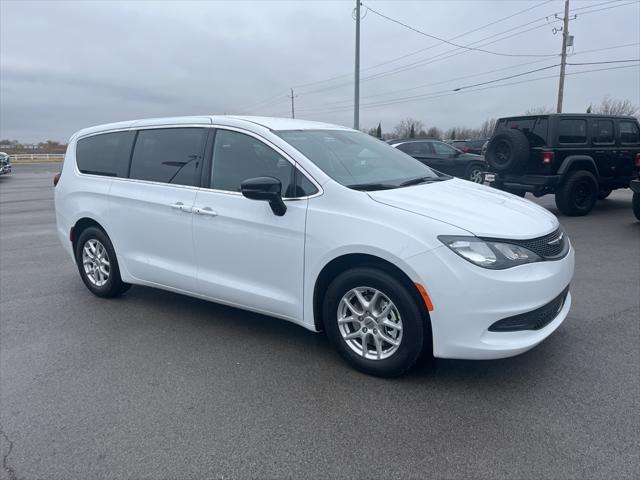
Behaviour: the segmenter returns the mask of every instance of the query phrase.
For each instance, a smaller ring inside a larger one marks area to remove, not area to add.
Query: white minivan
[[[529,201],[485,186],[443,175],[376,138],[351,129],[322,123],[276,118],[223,116],[201,116],[130,121],[83,129],[70,138],[62,172],[54,178],[57,230],[63,245],[75,262],[87,289],[101,297],[119,296],[133,284],[157,287],[281,318],[315,331],[324,330],[341,355],[354,367],[375,375],[394,376],[407,371],[422,354],[445,358],[488,359],[507,357],[530,350],[557,329],[567,316],[571,301],[569,286],[574,270],[574,252],[555,215]]]

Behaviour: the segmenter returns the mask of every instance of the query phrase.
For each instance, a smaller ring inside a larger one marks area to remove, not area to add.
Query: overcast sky
[[[353,125],[354,1],[44,1],[40,2],[0,0],[0,137],[30,142],[50,139],[65,141],[74,131],[94,124],[156,116],[235,113],[290,116],[289,88],[294,86],[296,117]],[[553,13],[562,11],[563,1],[364,1],[364,5],[429,34],[497,53],[528,56],[508,56],[460,49],[426,37],[363,9],[361,75],[361,128],[372,127],[381,121],[386,132],[405,116],[420,119],[426,127],[477,126],[486,118],[522,113],[531,106],[555,106],[558,80],[553,78],[505,86],[495,86],[559,74],[557,67],[469,90],[491,87],[475,91],[453,93],[454,89],[557,64],[558,57],[531,56],[558,54],[562,35],[553,33]],[[571,63],[640,59],[640,3],[627,0],[570,1],[578,17],[570,22],[570,32],[575,38]],[[612,67],[632,67],[567,76],[565,90],[565,111],[581,111],[607,94],[640,104],[640,69],[637,63],[566,67],[569,73]],[[535,7],[512,18],[486,25],[531,7]]]

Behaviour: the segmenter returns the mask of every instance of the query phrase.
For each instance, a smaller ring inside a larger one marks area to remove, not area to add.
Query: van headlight
[[[519,265],[540,261],[542,258],[530,250],[514,244],[504,242],[484,240],[477,237],[469,236],[439,236],[438,239],[454,252],[468,261],[478,266],[490,269],[504,269],[513,267]]]

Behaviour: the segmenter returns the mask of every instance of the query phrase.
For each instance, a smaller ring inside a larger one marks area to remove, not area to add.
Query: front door
[[[203,188],[197,194],[194,209],[194,241],[198,267],[199,293],[218,301],[297,321],[302,320],[304,247],[307,199],[293,199],[285,201],[287,209],[283,216],[275,215],[267,202],[246,199],[240,192],[240,182],[250,178],[265,176],[275,177],[282,182],[282,197],[296,197],[295,166],[283,154],[254,135],[233,130],[217,129],[215,136],[210,177],[206,183],[211,188]]]

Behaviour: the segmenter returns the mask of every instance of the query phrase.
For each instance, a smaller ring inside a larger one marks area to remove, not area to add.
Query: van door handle
[[[216,212],[209,207],[204,207],[202,208],[198,207],[194,207],[193,209],[193,213],[197,214],[210,216],[214,217],[218,215],[217,212]]]
[[[192,211],[192,208],[184,205],[182,202],[177,202],[175,203],[170,205],[172,209],[173,209],[189,213],[190,212]]]

